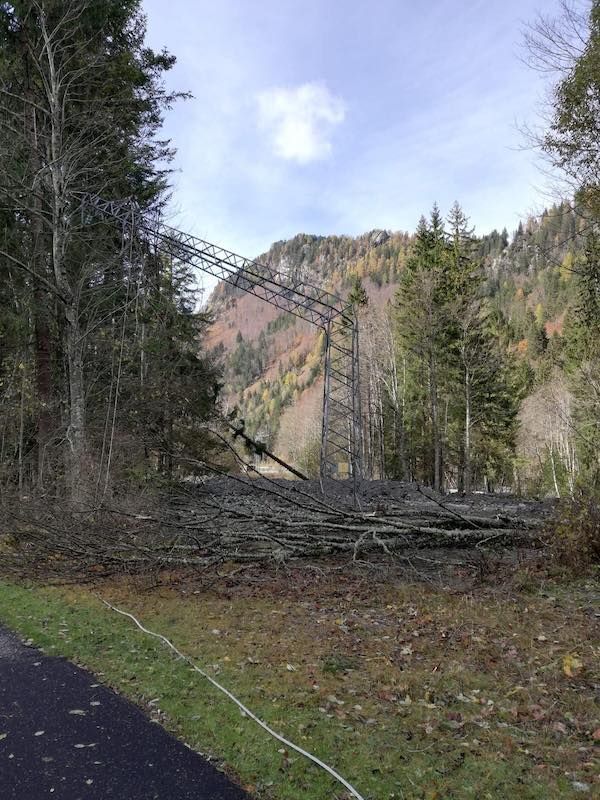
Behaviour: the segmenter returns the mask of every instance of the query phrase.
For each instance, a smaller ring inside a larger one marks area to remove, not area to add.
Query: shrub
[[[600,564],[600,494],[584,489],[573,498],[560,504],[555,515],[547,527],[552,555],[557,562],[573,572],[583,573]]]

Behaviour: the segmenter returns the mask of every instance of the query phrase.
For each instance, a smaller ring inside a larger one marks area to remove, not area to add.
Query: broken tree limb
[[[290,473],[301,480],[308,480],[308,477],[294,467],[289,464],[269,450],[264,443],[258,441],[253,439],[245,432],[243,424],[236,426],[227,420],[226,424],[233,433],[233,439],[241,438],[249,449],[259,457],[266,456]]]

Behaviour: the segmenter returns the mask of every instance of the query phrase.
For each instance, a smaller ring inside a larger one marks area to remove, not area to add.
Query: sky
[[[522,30],[538,11],[551,12],[556,0],[317,0],[144,0],[150,47],[170,50],[178,61],[167,77],[168,88],[192,92],[193,98],[177,104],[165,117],[164,131],[177,149],[169,223],[251,258],[267,250],[272,242],[300,233],[356,235],[375,228],[412,231],[436,201],[445,215],[457,199],[481,235],[495,228],[513,230],[521,217],[544,206],[543,179],[533,153],[525,147],[521,126],[537,122],[543,87],[540,77],[523,63]]]

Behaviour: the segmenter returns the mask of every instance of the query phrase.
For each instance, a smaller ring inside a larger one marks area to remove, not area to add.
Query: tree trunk
[[[42,490],[44,479],[44,464],[46,448],[51,436],[53,426],[51,414],[53,381],[51,359],[50,332],[48,308],[51,300],[47,292],[43,289],[39,280],[34,280],[33,294],[34,302],[34,326],[36,369],[36,382],[39,408],[38,412],[36,438],[37,462],[37,485]],[[39,191],[33,191],[30,200],[32,208],[31,221],[32,248],[31,265],[35,275],[44,276],[47,272],[47,252],[44,247],[44,236],[42,212],[42,200]],[[33,175],[41,173],[42,164],[38,134],[36,110],[33,104],[31,85],[27,86],[26,94],[31,103],[31,114],[28,132]],[[27,66],[28,78],[31,67]]]
[[[381,380],[378,385],[378,416],[379,456],[379,479],[385,479],[385,435],[384,412],[384,404]]]
[[[401,474],[402,480],[412,480],[411,469],[410,471],[407,458],[406,435],[406,386],[407,382],[406,367],[406,356],[403,354],[402,379],[402,392],[400,402],[400,416],[398,430],[398,440]]]
[[[25,396],[25,370],[23,367],[21,378],[20,403],[19,426],[18,449],[18,485],[19,497],[22,495],[24,482],[24,465],[23,461],[24,439],[24,418]]]
[[[443,492],[442,467],[442,459],[441,440],[439,424],[439,407],[437,385],[437,376],[435,359],[432,353],[430,353],[429,359],[430,397],[432,434],[433,466],[433,479],[432,484],[435,491]]]
[[[551,465],[553,481],[557,499],[558,498],[559,500],[561,496],[557,478],[556,466],[554,454],[554,447],[551,439],[549,450]]]
[[[71,499],[76,505],[81,503],[85,489],[85,462],[86,440],[85,415],[85,390],[83,360],[83,344],[78,322],[77,310],[70,307],[67,311],[67,323],[65,330],[69,388],[69,422],[67,432],[67,476],[68,488]]]
[[[471,397],[471,378],[468,368],[465,372],[465,420],[464,443],[463,466],[463,491],[468,494],[471,490],[471,432],[472,420]]]
[[[53,382],[51,356],[51,339],[47,311],[50,298],[38,285],[34,292],[35,340],[36,372],[36,383],[39,409],[38,413],[36,437],[37,463],[37,482],[38,488],[43,489],[44,483],[44,468],[46,448],[52,437],[53,429],[52,399],[53,391]]]

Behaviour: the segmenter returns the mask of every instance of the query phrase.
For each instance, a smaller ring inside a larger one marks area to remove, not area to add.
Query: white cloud
[[[307,83],[295,88],[272,88],[258,94],[258,119],[260,128],[268,134],[276,156],[303,164],[326,158],[332,152],[331,136],[335,127],[345,119],[345,106],[342,100],[331,93],[322,83]]]

